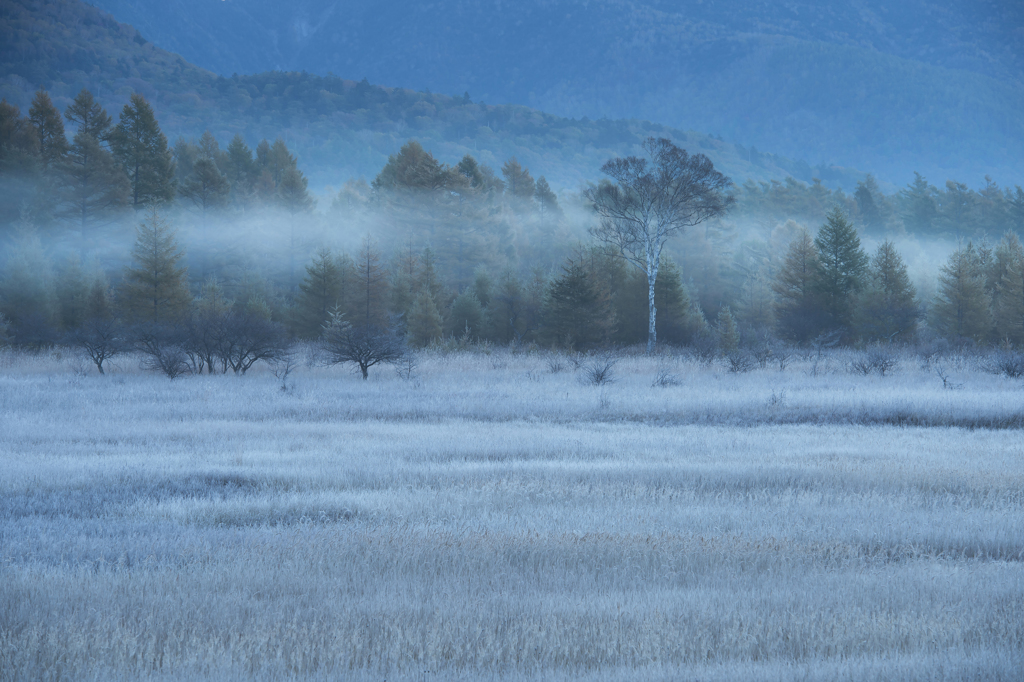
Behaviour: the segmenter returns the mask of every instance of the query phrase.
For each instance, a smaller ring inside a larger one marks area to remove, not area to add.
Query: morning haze
[[[1024,152],[1021,12],[1013,3],[606,2],[139,2],[9,0],[0,17],[0,679],[706,680],[1015,680],[1024,664],[1024,525],[1020,393],[1024,376]]]

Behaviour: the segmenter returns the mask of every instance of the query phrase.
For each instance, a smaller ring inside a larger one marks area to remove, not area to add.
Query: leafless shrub
[[[276,378],[281,381],[280,391],[287,392],[290,387],[288,381],[289,377],[296,368],[298,363],[295,352],[289,351],[268,361],[271,367],[271,371]]]
[[[786,392],[784,388],[777,393],[773,388],[771,395],[766,402],[766,407],[770,409],[775,409],[783,407],[785,405],[786,397]]]
[[[401,379],[406,381],[410,381],[416,378],[417,372],[419,365],[418,358],[415,353],[407,352],[402,358],[395,362],[395,371],[397,376]]]
[[[793,347],[782,342],[776,342],[773,346],[772,353],[772,357],[777,365],[780,372],[784,371],[791,361],[794,356]]]
[[[667,368],[659,368],[659,369],[652,383],[652,387],[659,387],[663,388],[667,387],[678,386],[680,382],[677,376],[669,371]]]
[[[583,379],[585,383],[592,385],[601,386],[615,382],[613,368],[617,363],[617,359],[607,358],[596,358],[583,367]]]
[[[963,383],[955,383],[950,379],[948,371],[943,365],[936,365],[934,369],[937,375],[942,381],[944,389],[951,390],[959,389],[963,387]]]
[[[550,373],[555,374],[562,372],[565,368],[565,364],[562,357],[559,355],[551,355],[546,362]]]
[[[987,365],[988,371],[992,373],[1015,379],[1024,377],[1024,353],[1004,350],[996,352]]]
[[[172,380],[178,377],[192,372],[191,366],[183,349],[177,345],[163,345],[146,354],[142,363],[143,368],[153,371],[160,371]]]
[[[705,365],[709,365],[718,357],[719,351],[719,341],[717,333],[708,328],[704,328],[694,335],[690,349],[690,353],[693,358],[701,364]]]
[[[585,356],[578,352],[571,352],[567,357],[567,359],[572,368],[574,372],[579,371],[582,367],[584,362]]]
[[[751,353],[744,351],[736,351],[729,353],[726,356],[728,371],[732,373],[745,373],[754,369],[757,363],[754,357]]]
[[[899,365],[898,355],[890,348],[881,346],[873,346],[850,362],[850,369],[852,373],[860,374],[866,376],[872,373],[877,373],[883,377],[888,373],[895,371]]]

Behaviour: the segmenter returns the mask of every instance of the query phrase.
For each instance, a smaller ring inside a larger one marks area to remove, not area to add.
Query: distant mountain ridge
[[[581,182],[600,178],[599,166],[611,156],[629,154],[646,136],[668,136],[692,151],[707,153],[719,168],[739,182],[793,176],[809,182],[815,176],[850,189],[864,174],[845,168],[819,167],[727,143],[703,134],[640,121],[580,120],[561,118],[521,106],[484,105],[459,97],[377,86],[331,76],[276,72],[226,78],[197,67],[153,44],[131,26],[119,23],[101,11],[76,0],[8,0],[0,12],[0,95],[25,110],[36,88],[48,89],[61,110],[82,87],[91,89],[114,117],[134,90],[150,98],[167,136],[197,136],[208,128],[224,144],[238,132],[253,145],[261,138],[283,137],[318,190],[329,184],[337,187],[349,176],[373,177],[406,140],[416,137],[443,162],[455,163],[467,152],[496,169],[513,154],[537,175],[545,175],[555,187],[574,188]]]
[[[158,3],[136,0],[92,0],[95,5],[136,26],[148,38],[199,65],[226,76],[275,69],[369,78],[372,82],[461,95],[463,91],[491,103],[519,103],[561,115],[655,120],[670,126],[722,134],[728,139],[817,163],[869,168],[897,185],[909,182],[915,169],[940,181],[956,176],[977,185],[986,173],[1024,182],[1024,74],[1024,3],[983,0],[853,0],[846,2],[735,0],[565,0],[559,1],[382,0],[375,3],[305,0],[282,3],[271,0],[168,0]]]

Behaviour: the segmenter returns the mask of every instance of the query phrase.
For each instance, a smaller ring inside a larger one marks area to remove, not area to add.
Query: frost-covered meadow
[[[299,367],[284,383],[264,366],[245,375],[168,378],[138,371],[136,359],[122,358],[102,377],[73,355],[0,353],[0,680],[56,679],[637,680],[1021,679],[1024,643],[1024,381],[987,373],[982,358],[905,356],[891,376],[852,374],[850,353],[834,352],[736,374],[682,357],[623,356],[612,369],[615,382],[595,387],[584,381],[590,359],[498,352],[421,354],[411,376],[376,367],[367,383],[348,370]]]

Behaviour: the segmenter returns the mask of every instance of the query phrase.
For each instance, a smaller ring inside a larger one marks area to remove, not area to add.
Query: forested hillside
[[[398,0],[366,4],[311,0],[283,3],[261,0],[138,2],[130,0],[97,0],[96,5],[139,28],[146,37],[224,76],[272,69],[302,70],[459,95],[465,92],[491,103],[517,103],[566,116],[639,118],[722,135],[728,140],[819,163],[869,168],[884,180],[902,185],[916,169],[943,182],[954,175],[977,185],[987,172],[1021,181],[1024,176],[1024,124],[1017,114],[1024,104],[1022,31],[1024,13],[1020,3],[937,0],[767,3],[754,0],[679,3],[660,0],[542,1],[468,3],[454,0],[426,3]]]
[[[666,136],[708,155],[731,177],[766,180],[791,175],[808,182],[814,177],[851,188],[860,176],[848,168],[819,167],[723,142],[708,135],[640,121],[572,120],[521,106],[496,106],[462,98],[373,85],[368,82],[297,72],[270,72],[224,78],[194,66],[148,41],[142,34],[78,0],[58,0],[46,3],[12,0],[0,12],[0,96],[26,111],[35,89],[45,88],[59,107],[63,108],[85,87],[110,111],[118,111],[133,91],[144,95],[152,104],[168,137],[197,137],[208,129],[221,141],[240,133],[253,147],[262,138],[282,137],[301,158],[313,188],[338,187],[349,177],[371,177],[407,139],[414,137],[446,163],[457,163],[467,152],[495,168],[513,155],[548,179],[554,188],[578,188],[611,155],[628,153],[648,135]]]

